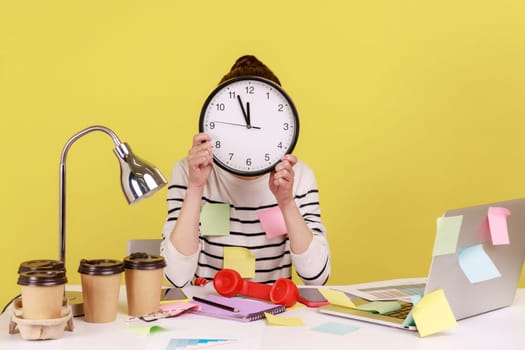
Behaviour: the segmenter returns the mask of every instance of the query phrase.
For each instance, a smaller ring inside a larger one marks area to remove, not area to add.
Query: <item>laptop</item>
[[[455,252],[442,255],[433,255],[429,273],[426,278],[389,280],[348,286],[339,289],[352,296],[355,305],[359,305],[374,300],[398,300],[403,308],[396,314],[378,314],[332,305],[321,306],[319,312],[332,315],[413,330],[417,328],[413,325],[407,325],[405,319],[412,306],[411,299],[413,295],[423,295],[442,288],[456,320],[463,319],[508,306],[513,303],[520,278],[525,254],[525,198],[519,199],[446,211],[443,217],[453,217],[462,216]],[[464,248],[481,245],[502,276],[472,283],[458,263],[459,254]],[[509,244],[493,245],[488,218],[489,207],[502,207],[510,210],[510,215],[506,217]]]

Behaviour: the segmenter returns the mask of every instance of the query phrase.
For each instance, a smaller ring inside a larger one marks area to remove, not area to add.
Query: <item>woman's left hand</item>
[[[271,191],[274,195],[280,207],[281,206],[285,206],[291,201],[293,201],[293,193],[294,175],[293,166],[297,163],[297,159],[295,156],[288,154],[283,157],[281,161],[276,165],[275,170],[272,171],[270,175],[269,186]]]

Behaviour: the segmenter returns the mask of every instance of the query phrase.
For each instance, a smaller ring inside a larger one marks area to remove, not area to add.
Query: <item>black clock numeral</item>
[[[215,143],[215,148],[221,148],[221,143],[218,139]]]
[[[210,122],[208,125],[209,129],[214,129],[215,127],[215,122]]]
[[[247,158],[246,160],[246,164],[247,166],[251,166],[252,165],[252,161],[251,158]]]
[[[264,160],[267,161],[271,160],[270,159],[270,156],[267,152],[264,156]]]
[[[251,86],[246,86],[245,89],[247,94],[254,94],[254,90],[255,90],[254,86],[250,85]]]
[[[217,111],[224,111],[225,109],[225,104],[223,103],[218,103],[216,106]]]
[[[282,104],[278,104],[278,106],[277,111],[279,112],[283,112],[284,110],[284,105]]]
[[[279,142],[277,146],[278,148],[282,149],[283,147],[283,146],[282,142]]]
[[[234,155],[234,153],[228,153],[229,155],[229,160],[233,160],[232,159]]]
[[[231,99],[235,99],[236,97],[236,92],[234,91],[229,91],[229,98]]]
[[[289,123],[285,123],[287,122],[283,123],[283,130],[285,130],[285,131],[289,130],[290,126],[289,127]]]

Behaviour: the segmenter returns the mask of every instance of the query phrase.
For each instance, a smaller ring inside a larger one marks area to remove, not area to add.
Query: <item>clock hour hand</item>
[[[247,128],[251,128],[250,114],[249,111],[249,101],[246,106],[248,110],[245,110],[244,105],[242,102],[241,98],[238,94],[237,97],[237,99],[240,105],[244,119],[245,119],[246,125]]]

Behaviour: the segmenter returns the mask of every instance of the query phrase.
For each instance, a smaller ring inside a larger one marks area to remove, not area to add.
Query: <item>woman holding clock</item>
[[[166,259],[165,277],[175,286],[182,287],[195,278],[211,280],[223,266],[223,248],[229,246],[248,248],[255,257],[255,276],[251,281],[263,283],[273,283],[280,278],[292,278],[292,265],[305,284],[322,285],[327,282],[330,272],[330,252],[325,228],[321,220],[318,189],[314,173],[308,166],[291,154],[297,141],[299,126],[296,109],[291,100],[281,87],[279,79],[261,62],[252,55],[241,56],[205,102],[200,117],[200,133],[194,136],[192,146],[187,157],[175,164],[168,188],[168,215],[162,231],[161,253]],[[230,234],[225,236],[203,236],[200,231],[200,208],[207,203],[224,203],[230,206]],[[280,208],[287,231],[286,235],[268,236],[264,231],[256,213],[262,210],[276,207]]]

